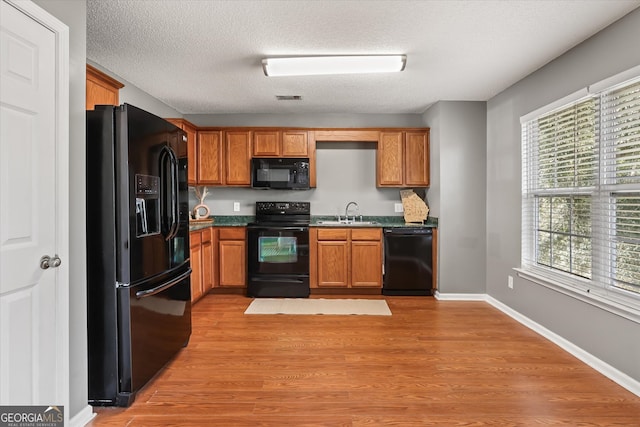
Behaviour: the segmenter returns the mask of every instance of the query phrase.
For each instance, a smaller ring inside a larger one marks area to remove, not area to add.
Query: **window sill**
[[[527,269],[517,268],[513,268],[517,273],[518,277],[522,278],[555,291],[576,299],[626,319],[640,324],[640,308],[635,308],[589,292],[576,287],[567,285],[539,274]]]

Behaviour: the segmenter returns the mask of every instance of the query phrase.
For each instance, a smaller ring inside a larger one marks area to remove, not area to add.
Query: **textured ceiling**
[[[512,0],[348,1],[312,0],[304,1],[136,0],[87,0],[87,58],[183,113],[420,113],[437,100],[486,100],[498,93],[639,6],[640,0]],[[407,55],[406,69],[402,73],[363,75],[290,77],[264,77],[260,60],[268,55],[402,53]],[[302,95],[303,101],[276,101],[276,95]]]

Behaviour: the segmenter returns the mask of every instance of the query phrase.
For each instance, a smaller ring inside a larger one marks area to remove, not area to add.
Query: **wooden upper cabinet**
[[[414,131],[395,131],[381,132],[377,150],[377,186],[406,187],[428,187],[430,174],[429,165],[429,130],[418,130]]]
[[[167,118],[166,120],[180,128],[185,132],[187,136],[186,153],[188,161],[188,177],[187,175],[188,185],[197,185],[197,136],[196,127],[186,120],[178,118]],[[181,157],[183,153],[178,153],[179,157]]]
[[[197,153],[196,157],[197,161],[197,184],[202,185],[224,185],[223,140],[223,131],[197,131]]]
[[[406,186],[427,187],[430,185],[430,174],[429,133],[424,131],[405,132],[405,139],[404,182]]]
[[[256,130],[253,134],[253,146],[252,153],[253,157],[309,157],[309,143],[308,132],[303,130]]]
[[[403,183],[403,161],[404,155],[403,132],[381,132],[380,135],[377,150],[377,186],[401,186]]]
[[[90,65],[86,64],[86,110],[93,110],[96,105],[119,105],[119,91],[124,85],[111,77]]]
[[[225,131],[225,143],[224,147],[225,155],[225,185],[249,186],[251,182],[251,175],[250,166],[252,150],[252,131]]]
[[[375,142],[379,140],[379,131],[376,129],[319,129],[314,132],[315,142],[337,142],[344,141],[363,142],[370,141]]]
[[[299,131],[289,130],[282,133],[282,156],[287,157],[309,157],[309,140],[307,131]]]
[[[253,141],[253,149],[252,151],[253,157],[278,157],[281,155],[282,139],[282,135],[280,131],[268,130],[270,131],[257,131],[254,132]]]

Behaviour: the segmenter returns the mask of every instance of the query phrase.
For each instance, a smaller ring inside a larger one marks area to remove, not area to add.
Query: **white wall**
[[[521,177],[520,116],[559,99],[577,90],[640,64],[640,50],[637,45],[640,38],[640,8],[620,20],[493,98],[487,102],[487,252],[486,275],[487,290],[490,295],[640,382],[640,324],[628,320],[523,279],[516,278],[513,291],[507,288],[507,275],[515,276],[512,268],[520,266],[521,241],[520,237],[521,217]]]
[[[69,107],[69,136],[70,167],[69,174],[70,188],[69,213],[70,219],[69,249],[70,253],[69,268],[69,310],[69,360],[70,376],[69,380],[70,400],[70,407],[65,409],[71,419],[87,407],[87,365],[86,298],[85,185],[85,140],[86,20],[86,2],[73,0],[36,0],[35,3],[70,27],[70,63],[69,70],[70,80]]]
[[[485,282],[486,186],[486,104],[482,102],[462,102],[440,101],[426,111],[424,115],[425,125],[431,128],[431,151],[433,168],[431,172],[432,187],[428,195],[429,204],[435,212],[429,214],[439,218],[438,228],[439,258],[438,274],[439,278],[438,287],[440,293],[475,293],[482,294],[486,292]]]

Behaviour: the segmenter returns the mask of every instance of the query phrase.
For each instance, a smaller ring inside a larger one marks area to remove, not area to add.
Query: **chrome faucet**
[[[359,212],[359,207],[357,203],[353,201],[351,201],[346,205],[345,212],[345,218],[348,222],[349,218],[348,213],[349,213],[349,209],[353,204],[358,212]],[[353,219],[355,222],[355,216],[354,214]]]

